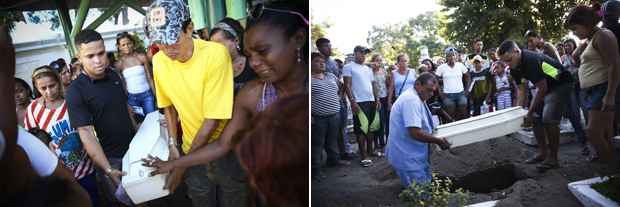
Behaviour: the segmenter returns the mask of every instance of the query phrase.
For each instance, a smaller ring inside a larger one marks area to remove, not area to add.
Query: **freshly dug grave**
[[[581,148],[580,144],[573,142],[561,145],[559,156],[561,168],[541,172],[537,171],[534,165],[523,164],[522,161],[533,155],[536,148],[525,145],[512,138],[506,137],[501,137],[452,149],[448,151],[434,151],[431,155],[432,170],[440,175],[453,178],[457,186],[471,191],[469,204],[493,200],[500,200],[496,206],[582,206],[567,188],[567,183],[606,174],[620,173],[620,169],[613,169],[605,165],[588,162],[585,156],[581,155]],[[359,159],[353,160],[351,165],[324,169],[327,178],[319,182],[312,181],[312,206],[405,206],[398,198],[398,194],[402,191],[403,187],[386,159],[382,157],[374,157],[372,167],[364,168],[359,165]]]

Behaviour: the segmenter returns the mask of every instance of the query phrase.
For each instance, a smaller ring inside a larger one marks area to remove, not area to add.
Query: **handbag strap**
[[[399,97],[401,93],[403,88],[404,88],[404,84],[405,85],[408,78],[408,76],[410,71],[408,68],[406,75],[406,76],[399,90],[398,95]]]

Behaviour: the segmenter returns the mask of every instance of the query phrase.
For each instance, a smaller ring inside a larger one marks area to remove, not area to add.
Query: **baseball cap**
[[[185,3],[181,0],[155,0],[148,8],[145,20],[146,28],[149,40],[153,43],[157,43],[167,45],[171,45],[176,43],[182,31],[182,24],[190,18],[190,14],[189,9]]]
[[[458,53],[457,49],[453,47],[448,47],[448,48],[444,50],[446,51],[444,51],[446,55],[449,54],[453,54],[454,52],[454,54]]]
[[[483,61],[484,63],[484,59],[479,55],[476,55],[472,60],[472,64],[476,61],[478,61],[482,63]]]
[[[359,45],[354,48],[354,52],[361,52],[367,54],[371,52],[371,50],[364,46],[361,46]]]

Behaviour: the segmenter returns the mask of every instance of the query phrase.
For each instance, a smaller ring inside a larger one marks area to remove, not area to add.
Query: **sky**
[[[314,23],[320,23],[326,21],[333,25],[327,31],[327,38],[331,40],[332,47],[344,54],[352,53],[355,46],[360,45],[368,46],[366,39],[370,30],[373,25],[379,25],[392,24],[406,21],[410,18],[429,11],[438,11],[442,8],[436,0],[341,0],[313,0],[310,5]]]

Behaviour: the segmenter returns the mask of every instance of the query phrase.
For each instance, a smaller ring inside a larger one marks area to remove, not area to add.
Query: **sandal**
[[[543,157],[535,156],[533,157],[532,157],[524,161],[524,163],[528,164],[532,164],[537,163],[544,161],[544,158]]]
[[[541,163],[536,166],[537,169],[543,171],[556,168],[559,168],[559,163],[557,162],[546,162],[546,161]]]
[[[361,160],[360,164],[364,167],[369,167],[372,163],[373,162],[369,159],[364,159],[366,160]]]

